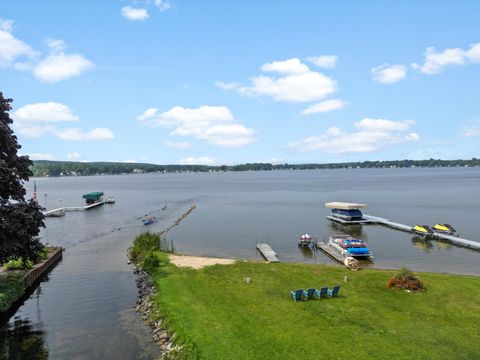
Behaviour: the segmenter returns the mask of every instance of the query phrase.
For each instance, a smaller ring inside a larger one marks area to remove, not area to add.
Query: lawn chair
[[[302,289],[298,289],[300,290],[291,291],[290,294],[294,302],[296,302],[298,300],[302,300],[303,292],[305,291]]]
[[[332,289],[328,289],[327,291],[327,295],[331,297],[332,299],[334,296],[338,296],[338,291],[339,293],[340,286],[336,285],[338,286],[336,286]]]
[[[303,296],[304,300],[306,300],[313,299],[315,291],[315,289],[313,288],[311,288],[307,290],[303,290]]]
[[[315,290],[315,297],[317,297],[319,299],[323,297],[326,297],[328,289],[327,287],[324,287],[319,290]]]

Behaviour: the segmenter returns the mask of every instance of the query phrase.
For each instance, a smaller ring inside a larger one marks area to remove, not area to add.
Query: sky
[[[252,162],[289,163],[322,163],[375,160],[428,159],[467,159],[480,156],[480,5],[479,1],[403,2],[373,1],[243,1],[161,0],[48,1],[2,0],[0,4],[0,89],[6,98],[14,99],[10,113],[22,152],[35,160],[143,162],[162,164],[186,164],[227,165]]]

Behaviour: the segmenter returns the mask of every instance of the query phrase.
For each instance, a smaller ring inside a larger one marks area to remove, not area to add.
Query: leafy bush
[[[412,271],[405,267],[402,267],[397,273],[392,276],[387,283],[388,288],[399,288],[414,291],[419,291],[424,290],[424,286],[422,281],[417,278]]]
[[[10,258],[10,260],[2,266],[7,270],[16,270],[27,269],[31,269],[33,265],[32,260],[31,262],[28,258],[25,262],[22,258]]]
[[[47,248],[45,248],[40,251],[39,251],[38,255],[40,259],[41,261],[42,259],[42,261],[47,259],[49,254]]]
[[[130,251],[130,255],[133,261],[140,261],[144,258],[142,257],[149,252],[156,251],[160,251],[172,253],[175,251],[173,241],[169,241],[162,237],[158,234],[154,233],[146,232],[137,236],[134,241],[132,247]]]
[[[23,278],[23,273],[2,273],[0,277],[0,313],[8,310],[12,304],[22,296],[26,288],[26,284]]]

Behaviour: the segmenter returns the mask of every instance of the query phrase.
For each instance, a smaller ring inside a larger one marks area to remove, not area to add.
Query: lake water
[[[255,248],[256,242],[268,242],[278,254],[280,260],[310,263],[334,263],[321,252],[305,251],[297,248],[296,239],[300,233],[309,232],[321,238],[333,233],[347,233],[367,240],[375,256],[374,262],[363,266],[386,268],[397,268],[404,265],[418,271],[445,272],[480,275],[480,252],[457,247],[441,241],[414,240],[410,234],[378,226],[339,226],[325,219],[328,212],[324,207],[324,202],[337,201],[361,202],[370,205],[364,213],[384,217],[405,224],[432,224],[439,222],[452,224],[464,238],[480,241],[480,168],[441,168],[437,169],[351,169],[339,170],[169,174],[50,178],[36,178],[39,201],[49,209],[65,206],[83,206],[82,194],[98,190],[117,198],[116,204],[103,206],[84,212],[70,212],[61,218],[48,218],[41,235],[44,242],[66,248],[63,260],[13,314],[0,320],[0,352],[8,347],[22,358],[81,359],[151,359],[158,357],[158,350],[151,340],[149,331],[133,310],[137,294],[132,268],[127,264],[126,252],[134,237],[146,229],[157,231],[171,224],[193,204],[197,205],[196,209],[168,234],[179,253],[237,258],[261,259]],[[147,213],[160,220],[147,228],[138,219]],[[26,184],[28,195],[32,194],[33,186],[32,182]]]

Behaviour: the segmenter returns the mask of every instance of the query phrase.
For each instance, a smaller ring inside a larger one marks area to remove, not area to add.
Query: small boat
[[[305,233],[298,237],[298,245],[301,246],[309,246],[313,243],[314,239],[312,236],[307,233]]]
[[[112,196],[105,198],[105,203],[110,204],[111,204],[115,203],[116,199],[115,201],[115,197],[110,197]]]
[[[456,231],[451,225],[447,224],[440,224],[436,223],[432,228],[432,230],[438,233],[449,235],[454,235]]]
[[[433,235],[433,231],[432,230],[429,226],[425,225],[418,225],[418,224],[413,227],[413,231],[418,234],[424,236],[429,236]]]
[[[144,225],[149,225],[155,222],[156,222],[156,218],[154,217],[145,217],[144,219],[143,217],[143,221],[142,219]]]
[[[328,246],[335,250],[343,256],[357,258],[361,258],[372,259],[373,257],[370,251],[366,242],[360,239],[354,238],[349,235],[337,235],[329,237]]]

